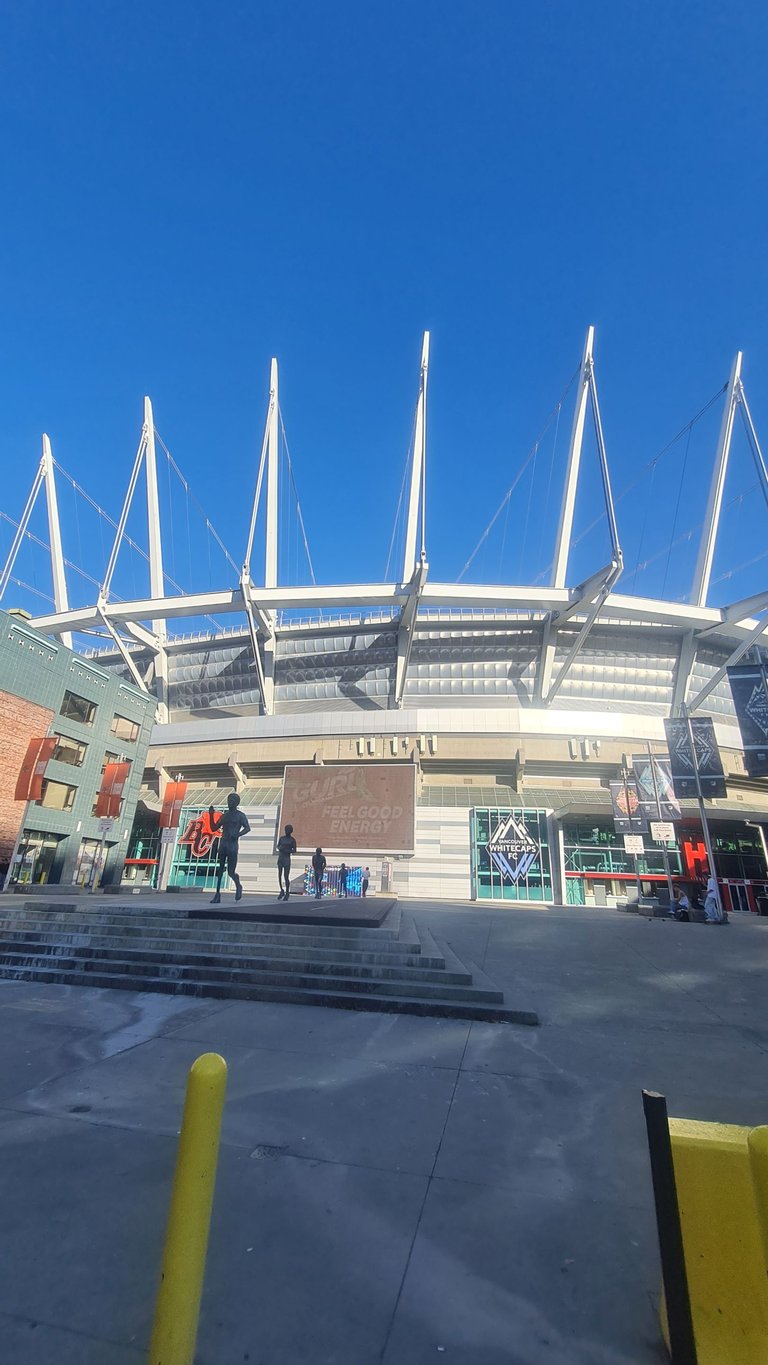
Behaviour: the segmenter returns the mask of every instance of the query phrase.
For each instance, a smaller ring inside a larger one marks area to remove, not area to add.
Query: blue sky
[[[413,417],[422,329],[431,330],[427,539],[432,578],[455,580],[578,363],[587,323],[596,324],[598,379],[614,487],[619,494],[726,380],[735,349],[745,350],[744,378],[759,431],[768,445],[768,257],[765,251],[768,12],[760,3],[518,3],[253,3],[55,3],[30,0],[0,18],[0,81],[3,296],[0,368],[1,509],[18,517],[46,429],[61,463],[116,516],[138,439],[145,391],[153,397],[157,427],[238,562],[243,551],[273,353],[280,359],[282,411],[318,581],[378,579],[384,572]],[[721,410],[716,406],[618,503],[629,590],[686,596],[696,541],[682,538],[701,521]],[[551,556],[571,413],[570,397],[519,487],[467,578],[542,582]],[[734,444],[712,599],[724,602],[765,585],[768,518],[742,436]],[[184,587],[230,581],[180,492],[164,485],[168,554]],[[105,548],[92,514],[63,489],[65,553],[99,578]],[[606,560],[605,524],[581,538],[573,556],[574,582]],[[580,535],[600,509],[589,441],[575,531]],[[290,582],[306,579],[290,518],[287,504],[281,570]],[[18,572],[46,591],[45,564],[27,550]],[[85,601],[86,586],[72,578],[72,598]],[[132,586],[126,559],[119,589]]]

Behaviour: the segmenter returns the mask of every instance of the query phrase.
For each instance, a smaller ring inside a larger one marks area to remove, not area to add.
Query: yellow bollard
[[[216,1053],[207,1053],[196,1059],[189,1072],[160,1280],[148,1360],[149,1365],[193,1365],[215,1182],[221,1125],[227,1077],[227,1063]]]
[[[764,1143],[767,1130],[671,1118],[669,1123],[698,1365],[765,1365],[768,1360],[768,1283],[764,1253],[765,1229],[759,1226],[768,1209],[764,1182],[768,1173],[760,1164],[768,1160]],[[668,1344],[668,1332],[662,1303],[662,1331]]]
[[[751,1130],[748,1139],[748,1146],[756,1211],[764,1255],[765,1270],[768,1275],[768,1126],[759,1126]]]

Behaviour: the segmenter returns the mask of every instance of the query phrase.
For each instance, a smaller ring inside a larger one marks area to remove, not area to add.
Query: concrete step
[[[131,905],[95,902],[84,905],[82,901],[66,903],[39,903],[35,901],[21,901],[17,912],[15,903],[4,905],[0,911],[0,919],[13,921],[20,915],[66,921],[69,917],[90,918],[96,914],[106,923],[128,922],[142,926],[163,923],[165,927],[179,930],[188,927],[197,927],[215,932],[258,932],[265,927],[274,932],[303,934],[316,930],[333,929],[349,937],[362,938],[371,936],[397,938],[402,918],[402,907],[394,902],[382,925],[365,926],[348,924],[306,924],[292,921],[236,918],[228,918],[226,913],[218,913],[212,918],[201,918],[196,910],[177,912],[161,908],[147,909]],[[245,913],[238,906],[237,916]],[[256,907],[258,913],[263,914],[261,907]],[[270,906],[267,901],[264,911]]]
[[[241,999],[311,1005],[391,1013],[405,1013],[426,1016],[537,1025],[538,1017],[530,1011],[512,1009],[501,1003],[465,1000],[447,996],[416,997],[403,993],[361,995],[343,988],[330,989],[327,981],[307,987],[268,985],[261,983],[255,986],[218,982],[194,982],[148,977],[141,982],[141,990],[188,996],[232,1000]],[[48,967],[5,967],[0,967],[0,979],[12,979],[136,991],[138,981],[132,975],[74,971],[68,972]]]
[[[121,946],[102,948],[86,945],[64,945],[56,943],[12,944],[0,942],[0,965],[32,965],[54,961],[62,970],[82,966],[84,970],[100,969],[112,971],[114,962],[138,975],[150,973],[183,977],[216,979],[221,973],[233,980],[246,980],[261,972],[286,976],[311,974],[377,980],[395,980],[407,983],[424,981],[466,986],[472,985],[472,975],[460,966],[447,972],[442,962],[436,967],[428,967],[417,958],[408,963],[387,964],[341,963],[332,959],[320,960],[316,958],[283,959],[250,955],[235,957],[221,955],[157,952],[141,949],[131,950]]]
[[[52,954],[2,954],[0,958],[0,972],[14,969],[31,970],[46,967],[68,974],[124,975],[133,977],[136,989],[142,989],[145,978],[198,983],[222,982],[236,985],[314,988],[320,976],[328,990],[338,989],[361,994],[408,994],[420,999],[442,997],[466,1001],[475,1000],[485,1003],[503,1003],[503,993],[496,989],[475,988],[470,973],[453,974],[407,969],[395,972],[385,970],[374,975],[340,973],[332,966],[317,964],[300,969],[295,965],[281,971],[273,963],[265,968],[255,963],[246,963],[232,968],[213,965],[202,967],[173,963],[144,962],[131,959],[105,958],[91,959],[83,955],[59,956]],[[452,975],[459,975],[459,982],[452,981]]]
[[[241,925],[234,929],[225,929],[218,924],[208,929],[208,921],[193,921],[169,928],[165,925],[146,925],[130,920],[114,921],[94,915],[86,918],[67,917],[62,920],[29,916],[10,921],[5,917],[0,918],[0,935],[6,939],[25,933],[59,933],[89,937],[95,932],[104,935],[125,935],[141,940],[146,936],[176,944],[192,941],[214,945],[231,945],[246,950],[251,946],[276,945],[289,945],[306,950],[329,948],[340,951],[385,950],[394,954],[415,954],[420,952],[421,944],[412,921],[401,924],[399,936],[377,935],[377,931],[365,931],[365,938],[333,926],[322,929],[309,926],[287,926],[289,933],[273,925],[248,926],[247,932],[240,932]],[[295,932],[297,927],[304,928],[303,934]]]
[[[63,932],[55,928],[35,929],[12,933],[0,929],[0,950],[8,951],[16,945],[32,953],[35,946],[50,944],[74,951],[82,947],[113,950],[118,955],[123,952],[144,951],[174,956],[194,954],[239,960],[256,955],[262,958],[302,961],[310,956],[317,961],[368,965],[426,967],[440,970],[445,966],[444,958],[433,945],[431,954],[424,954],[423,945],[397,945],[397,950],[385,941],[379,950],[357,949],[350,950],[285,941],[277,944],[260,941],[224,943],[207,940],[141,935],[116,930],[110,933],[100,933],[89,930],[81,932]]]
[[[36,903],[0,913],[0,978],[174,993],[214,998],[268,1000],[518,1022],[538,1023],[532,1012],[508,1009],[501,991],[477,967],[464,964],[453,951],[396,906],[383,926],[372,928],[343,925],[197,919],[161,911],[138,915],[133,907],[73,904],[71,910],[61,901],[54,905]]]
[[[386,942],[393,944],[418,940],[414,930],[404,936],[402,929],[402,909],[397,907],[393,924],[387,922],[378,928],[363,928],[330,925],[324,926],[269,922],[218,921],[168,918],[158,915],[148,917],[123,914],[116,916],[98,911],[58,914],[49,910],[40,911],[36,908],[19,915],[0,913],[0,933],[9,933],[38,926],[55,925],[73,932],[87,932],[90,926],[99,925],[102,930],[118,929],[140,933],[167,934],[177,939],[185,935],[203,940],[248,942],[252,940],[281,942],[289,940],[345,943],[346,948]]]

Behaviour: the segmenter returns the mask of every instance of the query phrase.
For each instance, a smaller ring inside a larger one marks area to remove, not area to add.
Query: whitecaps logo
[[[522,819],[513,813],[499,822],[486,846],[489,857],[500,873],[514,883],[525,877],[538,857],[538,845],[528,831]]]

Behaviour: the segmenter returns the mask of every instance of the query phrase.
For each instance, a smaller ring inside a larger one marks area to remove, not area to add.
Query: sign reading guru
[[[306,765],[288,765],[285,770],[280,818],[280,830],[287,823],[292,823],[299,850],[307,851],[319,846],[328,852],[366,852],[413,853],[414,847],[415,764],[393,764],[381,765],[355,764],[334,766]]]

